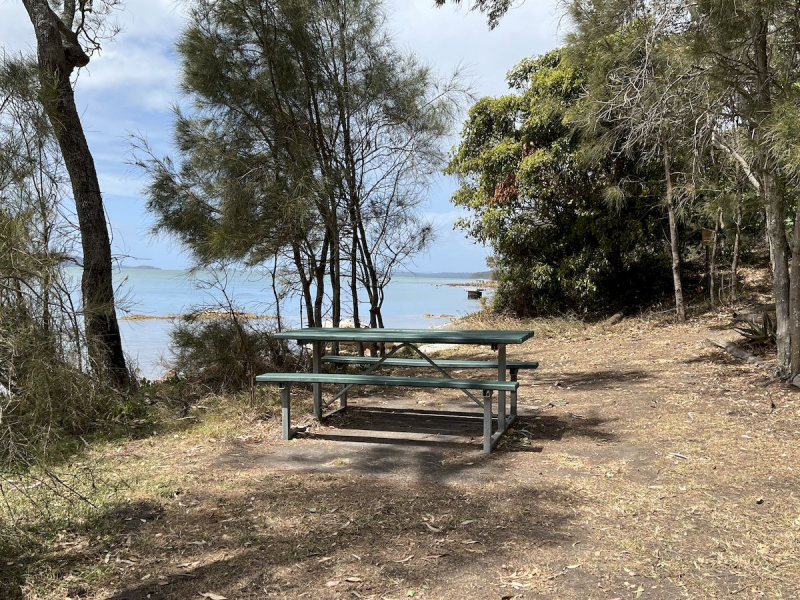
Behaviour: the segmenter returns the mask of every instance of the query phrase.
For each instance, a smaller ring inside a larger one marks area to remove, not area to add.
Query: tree
[[[321,325],[328,294],[334,326],[341,322],[344,282],[349,282],[350,302],[357,325],[359,296],[365,292],[370,306],[370,326],[382,326],[383,291],[397,265],[423,248],[430,239],[430,227],[418,216],[425,188],[444,158],[440,144],[448,133],[458,104],[453,102],[458,89],[447,82],[440,88],[428,69],[394,49],[384,30],[379,1],[363,0],[343,3],[282,0],[265,4],[255,0],[210,2],[199,0],[192,6],[193,23],[183,34],[178,47],[183,61],[185,91],[194,101],[194,113],[176,116],[176,143],[185,156],[180,164],[154,157],[140,142],[140,165],[150,172],[149,205],[158,217],[158,227],[178,235],[199,262],[222,259],[239,260],[254,265],[279,259],[293,266],[311,325]]]
[[[660,187],[659,201],[668,215],[670,244],[676,312],[679,321],[686,320],[681,275],[681,247],[678,222],[679,205],[694,196],[694,165],[703,158],[694,153],[709,120],[706,115],[715,108],[710,102],[704,79],[697,77],[693,64],[685,49],[685,41],[674,31],[673,4],[652,3],[641,9],[633,6],[622,14],[617,2],[573,3],[571,13],[575,28],[569,39],[569,50],[576,56],[587,57],[587,82],[585,96],[571,117],[584,127],[602,130],[600,153],[617,152],[631,157],[647,177],[659,176],[660,181],[651,182],[647,187]],[[624,200],[625,185],[612,190],[618,200]],[[635,186],[641,188],[641,179]]]
[[[631,174],[635,165],[623,155],[599,154],[587,161],[580,156],[596,142],[596,134],[577,131],[567,120],[568,113],[582,97],[585,81],[583,66],[566,58],[563,51],[555,51],[537,59],[525,60],[509,72],[508,81],[515,93],[498,98],[483,98],[471,109],[461,141],[447,171],[462,178],[452,202],[468,209],[473,216],[460,222],[470,236],[493,246],[500,282],[494,306],[525,316],[570,310],[601,311],[638,302],[663,290],[665,272],[657,221],[648,215],[646,193],[613,211],[604,198],[604,189]]]
[[[799,73],[796,39],[800,39],[800,24],[794,4],[783,2],[713,0],[700,2],[693,10],[691,22],[687,25],[693,54],[704,69],[704,74],[729,101],[717,117],[714,143],[740,167],[748,182],[761,198],[766,215],[768,237],[771,251],[776,314],[777,366],[782,375],[793,376],[800,372],[800,208],[796,202],[797,163],[792,160],[793,151],[785,151],[795,147],[800,139],[796,134]]]
[[[80,231],[83,260],[82,284],[83,312],[89,358],[93,369],[123,387],[130,383],[117,322],[112,277],[112,258],[102,196],[92,155],[85,136],[75,101],[71,77],[74,71],[89,64],[91,51],[97,50],[103,14],[117,3],[112,0],[94,6],[92,2],[65,0],[61,5],[61,15],[56,14],[47,0],[22,0],[35,32],[40,73],[40,99],[52,126],[70,178]]]

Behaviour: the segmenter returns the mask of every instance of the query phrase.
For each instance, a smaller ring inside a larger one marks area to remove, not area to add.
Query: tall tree
[[[40,68],[41,100],[54,130],[70,178],[81,237],[83,260],[82,290],[84,318],[88,351],[93,370],[123,386],[130,384],[116,314],[112,276],[112,257],[103,201],[93,157],[87,142],[76,105],[71,77],[75,70],[87,65],[90,60],[89,52],[98,47],[98,28],[105,10],[117,3],[112,0],[97,5],[83,0],[65,0],[60,3],[61,14],[57,14],[47,0],[22,0],[34,29],[37,42],[38,63]]]
[[[797,49],[800,38],[800,21],[795,3],[758,0],[705,0],[693,6],[691,22],[687,25],[696,59],[704,68],[704,73],[729,100],[718,116],[715,142],[742,170],[749,184],[760,196],[766,215],[768,236],[772,259],[774,292],[776,303],[777,369],[783,374],[793,376],[800,373],[800,207],[796,201],[797,164],[785,150],[797,147],[798,89],[800,82],[800,54]],[[741,128],[746,135],[737,134]]]
[[[194,101],[194,111],[176,118],[176,140],[184,155],[180,166],[146,152],[140,163],[151,173],[150,206],[158,218],[158,226],[179,236],[200,262],[225,258],[258,265],[277,256],[294,267],[309,324],[321,326],[328,296],[334,326],[341,320],[344,292],[348,290],[354,318],[357,322],[360,296],[367,294],[370,325],[382,326],[383,291],[397,264],[423,247],[430,238],[430,229],[418,216],[426,185],[443,160],[442,141],[449,131],[456,108],[454,86],[437,87],[437,79],[417,61],[396,51],[386,34],[378,0],[330,2],[300,0],[196,1],[192,7],[193,23],[183,34],[178,46],[183,60],[185,93]]]
[[[585,95],[572,118],[582,126],[600,130],[601,152],[619,152],[631,157],[649,178],[658,175],[658,180],[645,183],[647,187],[660,189],[659,202],[668,216],[670,245],[676,312],[679,321],[686,320],[681,275],[681,246],[678,221],[680,203],[692,194],[681,193],[692,188],[693,142],[708,121],[709,102],[703,79],[697,76],[691,60],[684,49],[685,41],[675,33],[670,11],[674,6],[654,3],[639,11],[636,7],[622,14],[616,2],[574,3],[570,14],[576,27],[569,40],[570,51],[577,56],[586,57],[588,75]],[[617,197],[624,199],[625,186],[618,186]],[[641,177],[635,189],[642,189]]]

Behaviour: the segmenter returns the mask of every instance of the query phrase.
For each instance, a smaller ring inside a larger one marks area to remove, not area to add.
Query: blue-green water
[[[218,291],[201,285],[198,289],[197,280],[210,279],[212,274],[204,273],[193,279],[185,271],[121,268],[115,272],[121,331],[126,352],[139,369],[141,376],[156,379],[167,370],[171,356],[169,348],[169,331],[172,326],[171,320],[125,320],[126,315],[144,315],[154,317],[185,314],[198,306],[212,306],[221,300],[222,294]],[[448,285],[454,283],[464,283],[469,280],[460,280],[403,276],[394,278],[387,287],[383,313],[385,327],[425,328],[444,324],[453,319],[480,309],[480,300],[468,300],[465,288]],[[242,272],[235,272],[228,275],[225,287],[227,295],[239,310],[262,315],[275,315],[275,310],[269,279]],[[282,306],[283,327],[295,327],[300,325],[300,303],[297,297],[287,299]],[[366,307],[362,307],[361,315],[367,314]],[[79,271],[74,269],[75,278],[79,277]]]

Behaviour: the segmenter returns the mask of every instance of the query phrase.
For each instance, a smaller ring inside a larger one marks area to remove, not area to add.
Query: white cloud
[[[156,44],[142,46],[132,40],[123,40],[111,45],[110,49],[93,58],[89,66],[81,73],[79,87],[81,93],[99,93],[111,91],[126,91],[125,101],[129,104],[135,104],[146,110],[164,110],[177,99],[178,92],[176,86],[179,75],[179,66],[174,57],[160,45]]]
[[[475,78],[477,95],[499,95],[507,92],[505,73],[523,58],[551,50],[559,44],[557,9],[557,0],[529,0],[510,10],[495,30],[488,30],[485,15],[450,5],[436,9],[431,0],[392,0],[387,7],[388,22],[397,43],[417,55],[443,75],[447,75],[460,66],[466,67],[467,74]]]
[[[0,0],[0,39],[6,52],[15,53],[31,51],[35,50],[35,39],[32,26],[21,2],[17,0]]]

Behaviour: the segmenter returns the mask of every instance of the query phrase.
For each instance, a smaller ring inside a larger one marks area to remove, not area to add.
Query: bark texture
[[[668,149],[665,144],[664,155],[664,168],[666,183],[665,198],[665,202],[668,214],[669,222],[672,268],[677,318],[680,323],[686,321],[680,270],[680,265],[681,261],[677,221],[677,217],[674,204],[674,194],[672,181],[671,162],[671,157]]]
[[[39,67],[41,71],[43,105],[54,129],[71,182],[80,231],[84,264],[81,284],[87,345],[92,368],[121,386],[129,386],[130,380],[122,347],[114,300],[110,243],[103,202],[93,158],[86,139],[77,109],[70,77],[73,71],[88,64],[89,58],[79,43],[78,34],[71,29],[74,18],[74,8],[60,17],[55,14],[46,0],[22,0],[36,34]]]

